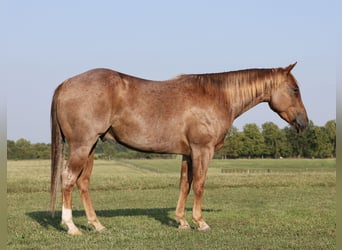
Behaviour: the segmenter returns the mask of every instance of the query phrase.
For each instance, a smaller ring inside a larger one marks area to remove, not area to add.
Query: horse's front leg
[[[202,231],[210,229],[209,225],[205,222],[202,216],[202,197],[203,199],[205,181],[209,163],[214,154],[214,150],[210,148],[202,148],[197,150],[193,150],[192,158],[193,164],[193,189],[194,193],[193,214],[193,221],[199,226],[198,230]]]
[[[179,226],[180,229],[190,229],[190,225],[189,224],[185,218],[185,210],[186,202],[190,189],[193,177],[192,174],[192,163],[191,158],[192,157],[183,155],[182,162],[180,180],[180,192],[176,210],[176,218],[180,225]]]

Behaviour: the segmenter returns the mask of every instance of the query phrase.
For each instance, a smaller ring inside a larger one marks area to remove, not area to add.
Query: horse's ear
[[[295,63],[291,64],[285,68],[284,67],[284,72],[287,74],[289,74],[293,68],[294,68],[297,63],[296,61]]]

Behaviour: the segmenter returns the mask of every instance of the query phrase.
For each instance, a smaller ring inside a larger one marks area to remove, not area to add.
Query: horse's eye
[[[299,93],[299,88],[298,87],[294,87],[293,89],[293,93],[297,96]]]

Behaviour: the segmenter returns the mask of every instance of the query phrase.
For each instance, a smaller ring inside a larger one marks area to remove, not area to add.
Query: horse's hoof
[[[82,235],[82,233],[74,224],[70,229],[67,222],[63,220],[62,220],[60,225],[64,228],[67,229],[67,233],[70,235]]]
[[[107,232],[109,230],[105,227],[103,226],[100,228],[95,230],[98,232],[101,233]]]
[[[198,231],[207,231],[211,228],[209,226],[206,222],[202,221],[199,221],[201,222],[197,222],[198,227]]]
[[[95,221],[88,221],[88,225],[89,225],[98,232],[101,232],[99,233],[107,231],[107,228],[102,225],[98,220],[93,220]]]
[[[183,230],[190,230],[191,228],[189,224],[184,224],[186,225],[180,225],[179,224],[178,229]]]
[[[209,224],[208,226],[205,222],[205,224],[200,226],[198,229],[198,231],[206,231],[210,230]]]
[[[72,230],[68,230],[68,234],[71,235],[82,235],[82,232],[78,229],[74,229]]]

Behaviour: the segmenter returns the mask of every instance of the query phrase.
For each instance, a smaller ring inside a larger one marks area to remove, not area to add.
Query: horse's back
[[[94,87],[98,88],[101,86],[105,86],[110,84],[114,81],[118,81],[120,79],[119,72],[110,69],[102,68],[95,68],[97,69],[92,69],[82,73],[74,76],[68,79],[61,84],[65,86],[64,88],[66,89],[70,89],[69,91],[73,90],[71,89],[76,89],[80,91],[89,89],[90,88]]]

